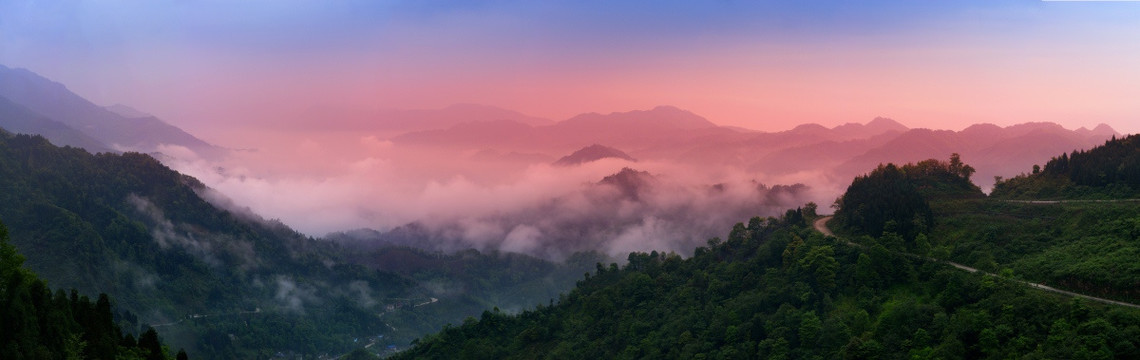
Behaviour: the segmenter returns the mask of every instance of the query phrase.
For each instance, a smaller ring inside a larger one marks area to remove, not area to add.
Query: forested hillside
[[[219,209],[197,195],[206,189],[195,180],[172,171],[149,156],[136,153],[92,155],[81,149],[54,147],[41,137],[0,135],[0,196],[0,217],[9,224],[14,245],[28,256],[27,266],[59,286],[78,289],[81,294],[110,293],[120,306],[139,315],[139,326],[177,323],[192,314],[225,314],[263,310],[248,321],[265,321],[236,339],[270,342],[263,345],[235,344],[222,328],[223,321],[186,321],[186,326],[159,326],[159,331],[200,355],[235,356],[238,349],[252,347],[310,352],[333,346],[358,333],[384,333],[381,322],[343,321],[371,316],[369,309],[356,306],[305,306],[317,297],[304,295],[360,282],[372,297],[405,297],[413,284],[397,275],[369,271],[361,266],[326,266],[333,248],[299,235],[282,225]],[[329,302],[353,303],[349,294],[326,297]],[[328,288],[316,289],[318,282],[305,282],[305,278],[322,279]]]
[[[489,307],[520,308],[544,302],[566,288],[600,257],[583,253],[565,266],[529,257],[471,252],[453,255],[421,253],[427,259],[421,268],[388,266],[380,248],[375,257],[361,253],[350,259],[348,251],[333,243],[310,239],[275,221],[263,219],[218,197],[196,180],[173,171],[146,154],[91,154],[79,148],[55,147],[39,136],[16,135],[0,132],[0,217],[10,226],[13,245],[27,256],[27,266],[58,287],[75,288],[80,295],[110,294],[115,307],[138,315],[124,324],[137,332],[153,325],[163,337],[199,358],[240,358],[286,354],[336,354],[374,343],[402,346],[414,338]]]
[[[804,222],[784,219],[757,219],[727,242],[712,240],[690,260],[667,254],[632,253],[626,266],[601,266],[556,304],[512,316],[492,311],[419,341],[418,346],[396,358],[530,359],[663,358],[845,358],[855,359],[998,358],[1023,355],[1032,358],[1128,358],[1140,356],[1140,311],[1100,306],[1031,290],[1020,284],[963,272],[945,265],[898,255],[877,244],[865,250],[827,239],[809,229]]]
[[[1114,137],[1103,145],[1087,150],[1077,150],[1054,157],[1045,164],[1044,168],[1034,165],[1031,173],[1004,180],[998,179],[992,194],[994,197],[1006,199],[1100,199],[1134,197],[1140,196],[1140,135],[1130,135],[1119,139]]]
[[[901,236],[907,241],[906,249],[914,250],[914,241],[920,234],[925,233],[935,224],[929,201],[950,198],[978,198],[986,196],[969,180],[975,169],[962,163],[957,154],[953,154],[948,162],[932,159],[899,167],[893,164],[881,165],[866,175],[856,177],[846,191],[836,202],[835,222],[837,227],[859,234],[877,237],[888,231]]]
[[[781,218],[756,219],[733,228],[726,242],[714,238],[687,260],[671,254],[632,253],[625,266],[601,265],[560,301],[513,316],[491,311],[418,341],[418,345],[396,358],[532,359],[657,358],[830,358],[865,359],[1005,358],[1122,359],[1140,357],[1140,310],[1083,301],[1033,289],[1011,279],[967,272],[940,262],[905,253],[939,253],[957,245],[947,232],[967,233],[974,229],[970,223],[943,222],[942,215],[971,209],[951,208],[946,204],[989,203],[969,181],[969,167],[952,159],[949,163],[931,160],[924,165],[884,166],[855,181],[839,205],[839,212],[860,213],[870,208],[863,202],[876,198],[857,194],[865,190],[914,202],[895,202],[918,211],[881,211],[879,218],[851,216],[845,226],[847,234],[877,234],[860,236],[858,246],[814,232],[807,224],[815,217],[814,209],[790,211]],[[991,245],[1014,255],[1027,250],[1006,242]],[[912,220],[913,238],[898,233],[904,220]],[[1127,259],[1119,257],[1103,261],[1128,266]],[[936,233],[935,249],[931,250],[927,233]],[[1017,233],[1023,229],[1011,228],[1003,231]],[[878,230],[865,224],[881,224]],[[1093,221],[1090,214],[1081,222]]]
[[[148,329],[140,334],[137,340],[133,334],[123,332],[115,320],[118,316],[112,312],[111,302],[106,294],[100,294],[95,302],[73,290],[69,294],[62,289],[53,290],[32,272],[22,267],[25,258],[9,243],[7,226],[0,222],[0,310],[0,324],[4,324],[0,336],[0,358],[13,360],[26,359],[134,359],[159,360],[174,357],[162,343],[154,329]],[[180,349],[175,357],[179,360],[187,359],[186,353]],[[129,312],[122,317],[133,317]]]

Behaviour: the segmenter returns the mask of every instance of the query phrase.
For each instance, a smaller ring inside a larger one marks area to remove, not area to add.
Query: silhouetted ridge
[[[556,161],[553,165],[564,166],[569,166],[582,164],[608,158],[615,158],[635,162],[636,160],[621,150],[601,145],[595,144],[578,150],[571,154],[563,157]]]
[[[1076,150],[1053,157],[1042,167],[1035,165],[1031,174],[1022,174],[1007,180],[998,181],[993,192],[993,196],[1011,198],[1030,198],[1034,199],[1051,198],[1128,198],[1140,196],[1140,135],[1130,135],[1123,138],[1113,138],[1102,145],[1088,150]]]
[[[0,65],[0,95],[45,118],[60,122],[108,146],[128,151],[152,152],[162,145],[178,145],[192,150],[201,156],[210,157],[220,156],[225,153],[225,149],[213,146],[181,129],[152,116],[125,116],[103,107],[94,104],[69,90],[66,86],[43,77],[25,69],[11,69]],[[103,151],[106,147],[82,146],[92,152]],[[54,136],[48,132],[41,134]]]
[[[629,168],[623,168],[620,172],[606,177],[601,180],[599,184],[614,186],[627,198],[634,201],[639,201],[642,194],[650,189],[656,180],[654,176],[647,172],[643,171],[639,171]]]

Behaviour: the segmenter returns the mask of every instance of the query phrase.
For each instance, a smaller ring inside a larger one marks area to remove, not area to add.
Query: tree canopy
[[[784,218],[757,219],[735,227],[729,241],[712,240],[687,260],[671,254],[631,253],[625,266],[601,264],[558,302],[513,315],[493,310],[418,340],[415,347],[394,357],[398,359],[441,358],[470,359],[742,359],[843,358],[847,359],[1028,358],[1128,358],[1140,356],[1140,311],[1123,308],[1105,308],[1026,289],[1023,285],[961,271],[945,265],[900,255],[877,245],[864,249],[821,236],[802,222],[793,223]]]
[[[997,181],[992,194],[996,197],[1025,199],[1120,198],[1140,196],[1140,135],[1130,135],[1119,139],[1114,137],[1103,145],[1087,150],[1076,150],[1070,153],[1063,153],[1050,159],[1041,170],[1037,165],[1031,174],[1022,174],[1012,178]]]
[[[4,324],[0,336],[0,359],[77,359],[81,358],[104,359],[168,359],[167,351],[153,328],[149,329],[135,343],[133,335],[123,332],[115,322],[110,298],[105,294],[100,294],[95,302],[73,290],[69,294],[61,290],[53,291],[31,271],[22,267],[24,259],[9,242],[7,226],[0,222],[0,324]]]

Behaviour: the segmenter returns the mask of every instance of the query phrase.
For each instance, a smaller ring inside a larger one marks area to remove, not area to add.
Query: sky
[[[457,103],[487,104],[560,121],[583,112],[606,113],[671,105],[693,111],[716,123],[774,132],[810,122],[831,126],[886,116],[910,126],[957,130],[981,121],[1003,125],[1050,120],[1071,129],[1106,123],[1126,134],[1140,131],[1140,2],[944,1],[508,1],[210,1],[52,1],[4,0],[0,2],[0,65],[26,68],[67,85],[71,90],[101,105],[123,103],[152,114],[222,146],[241,147],[245,132],[268,128],[314,109],[440,108]]]

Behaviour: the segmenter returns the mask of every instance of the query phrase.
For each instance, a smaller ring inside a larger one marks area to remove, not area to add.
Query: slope
[[[128,118],[92,103],[67,89],[64,85],[50,80],[25,69],[13,69],[0,65],[0,95],[46,118],[60,122],[91,137],[106,145],[128,150],[150,152],[155,151],[159,145],[175,145],[185,147],[207,157],[220,156],[225,150],[209,144],[178,128],[152,116],[137,118]],[[87,149],[92,152],[98,152],[102,149]]]
[[[8,241],[8,229],[0,222],[0,285],[0,324],[4,324],[4,331],[0,333],[0,357],[7,359],[65,358],[165,359],[169,357],[153,328],[141,333],[137,342],[133,333],[124,333],[116,322],[119,317],[126,323],[135,316],[129,313],[121,315],[113,312],[110,298],[104,294],[100,294],[95,302],[73,290],[69,296],[61,289],[54,292],[34,272],[22,267],[24,258]],[[180,350],[178,354],[178,360],[186,359],[185,352]]]
[[[793,210],[780,219],[754,219],[747,225],[736,225],[725,242],[715,239],[687,260],[670,254],[631,253],[625,266],[601,266],[555,304],[512,316],[492,311],[419,341],[417,346],[395,358],[528,358],[590,359],[597,358],[843,358],[856,359],[969,358],[1019,356],[1058,358],[1098,356],[1137,357],[1140,311],[1127,308],[1107,308],[1038,292],[1026,292],[1021,285],[897,255],[877,245],[864,250],[825,238],[807,227],[814,214]]]
[[[83,148],[92,152],[106,152],[111,150],[108,146],[93,138],[60,122],[52,120],[35,113],[20,105],[0,96],[0,128],[16,133],[42,135],[54,144],[61,146],[69,146]]]
[[[1140,196],[1140,135],[1130,135],[1119,139],[1115,137],[1101,145],[1086,151],[1075,150],[1070,153],[1063,153],[1048,160],[1043,169],[1035,166],[1032,173],[1019,175],[1004,181],[999,181],[994,190],[994,196],[1005,199],[1035,199],[1120,198]]]
[[[552,163],[557,166],[572,166],[595,161],[607,158],[612,158],[635,162],[636,160],[624,152],[614,148],[596,144],[582,148]]]
[[[136,332],[151,323],[169,340],[199,358],[246,358],[283,352],[305,355],[346,352],[357,345],[353,339],[383,336],[386,343],[401,346],[411,339],[490,306],[519,307],[541,302],[568,285],[567,279],[586,265],[567,267],[531,258],[500,261],[497,254],[468,253],[445,263],[482,271],[473,274],[433,273],[433,268],[397,273],[380,264],[346,256],[351,252],[334,244],[308,238],[275,221],[267,221],[240,209],[225,209],[204,199],[218,197],[196,180],[172,171],[147,155],[135,153],[93,155],[81,149],[55,147],[39,136],[0,134],[0,216],[10,227],[14,246],[27,255],[27,266],[57,286],[76,289],[82,294],[109,293],[126,310],[139,315]],[[401,307],[408,299],[434,299],[439,306]],[[435,259],[447,258],[440,254],[428,254]],[[515,300],[505,294],[520,294]]]

